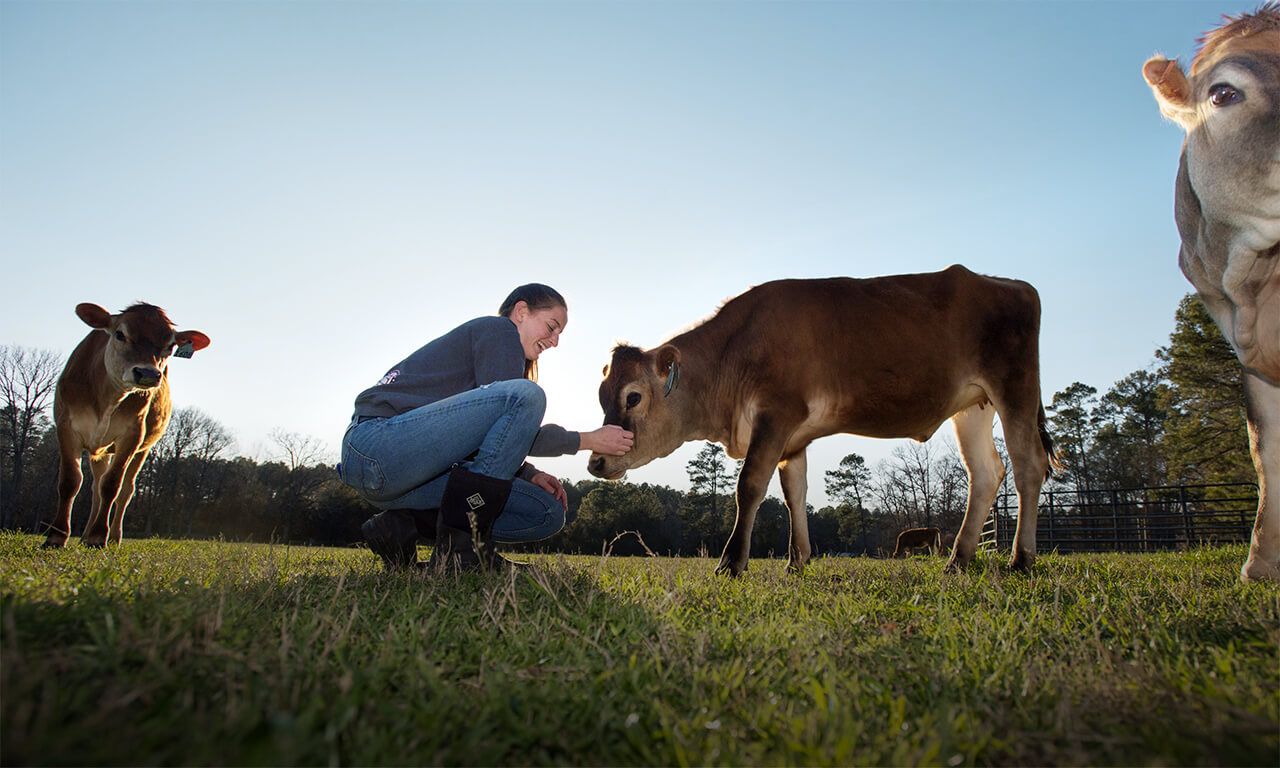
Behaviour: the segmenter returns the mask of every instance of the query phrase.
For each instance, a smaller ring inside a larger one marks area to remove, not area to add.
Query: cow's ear
[[[1153,92],[1161,111],[1166,116],[1190,131],[1195,113],[1190,84],[1176,60],[1169,60],[1162,57],[1155,57],[1148,60],[1143,66],[1143,76]]]
[[[679,385],[681,355],[679,349],[673,345],[667,344],[655,351],[655,362],[658,375],[667,377],[664,389],[664,396],[668,395]]]
[[[211,342],[210,338],[202,332],[195,330],[178,331],[175,335],[175,341],[180,347],[190,344],[193,351],[199,351],[209,346]]]
[[[111,315],[107,310],[97,304],[89,303],[81,303],[76,306],[75,311],[78,317],[89,326],[98,329],[104,330],[108,329],[110,325]]]
[[[610,368],[610,364],[606,364],[602,370],[602,375],[604,378],[608,378]]]

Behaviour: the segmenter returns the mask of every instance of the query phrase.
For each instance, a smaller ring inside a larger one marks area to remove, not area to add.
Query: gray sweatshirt
[[[516,325],[506,317],[487,316],[471,320],[428,343],[397,364],[375,385],[359,394],[355,401],[355,417],[390,417],[496,381],[524,378],[525,357]],[[530,450],[530,456],[557,456],[575,453],[580,449],[580,434],[553,424],[546,424],[541,427]]]

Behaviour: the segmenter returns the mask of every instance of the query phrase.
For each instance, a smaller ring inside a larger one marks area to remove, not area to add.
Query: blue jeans
[[[460,463],[478,474],[514,480],[509,500],[494,524],[492,538],[499,543],[515,543],[545,539],[559,531],[565,523],[565,508],[548,492],[516,476],[541,425],[546,406],[544,391],[533,381],[518,379],[495,382],[389,418],[375,418],[352,424],[342,439],[341,466],[343,480],[374,506],[383,509],[438,509],[452,465]]]

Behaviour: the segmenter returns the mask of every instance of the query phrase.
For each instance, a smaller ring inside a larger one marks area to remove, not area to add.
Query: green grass
[[[755,561],[740,581],[713,576],[711,559],[534,557],[537,568],[511,576],[384,575],[368,551],[158,540],[128,541],[119,549],[40,551],[36,537],[0,534],[0,763],[16,764],[371,765],[793,765],[1276,765],[1280,760],[1280,588],[1236,582],[1243,547],[1155,555],[1041,556],[1031,577],[1007,572],[997,555],[981,556],[966,574],[943,576],[940,560],[820,559],[800,578],[785,575],[782,561]]]

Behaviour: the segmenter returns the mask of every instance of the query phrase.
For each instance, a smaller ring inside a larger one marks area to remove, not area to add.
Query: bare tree
[[[12,528],[17,520],[25,463],[29,450],[49,426],[50,418],[47,412],[52,400],[58,376],[63,366],[61,356],[50,350],[39,350],[3,345],[0,349],[0,438],[9,476],[0,493],[0,528]]]
[[[315,437],[285,430],[281,428],[275,428],[270,433],[270,438],[282,452],[281,458],[291,471],[322,463],[327,449],[324,442]]]

